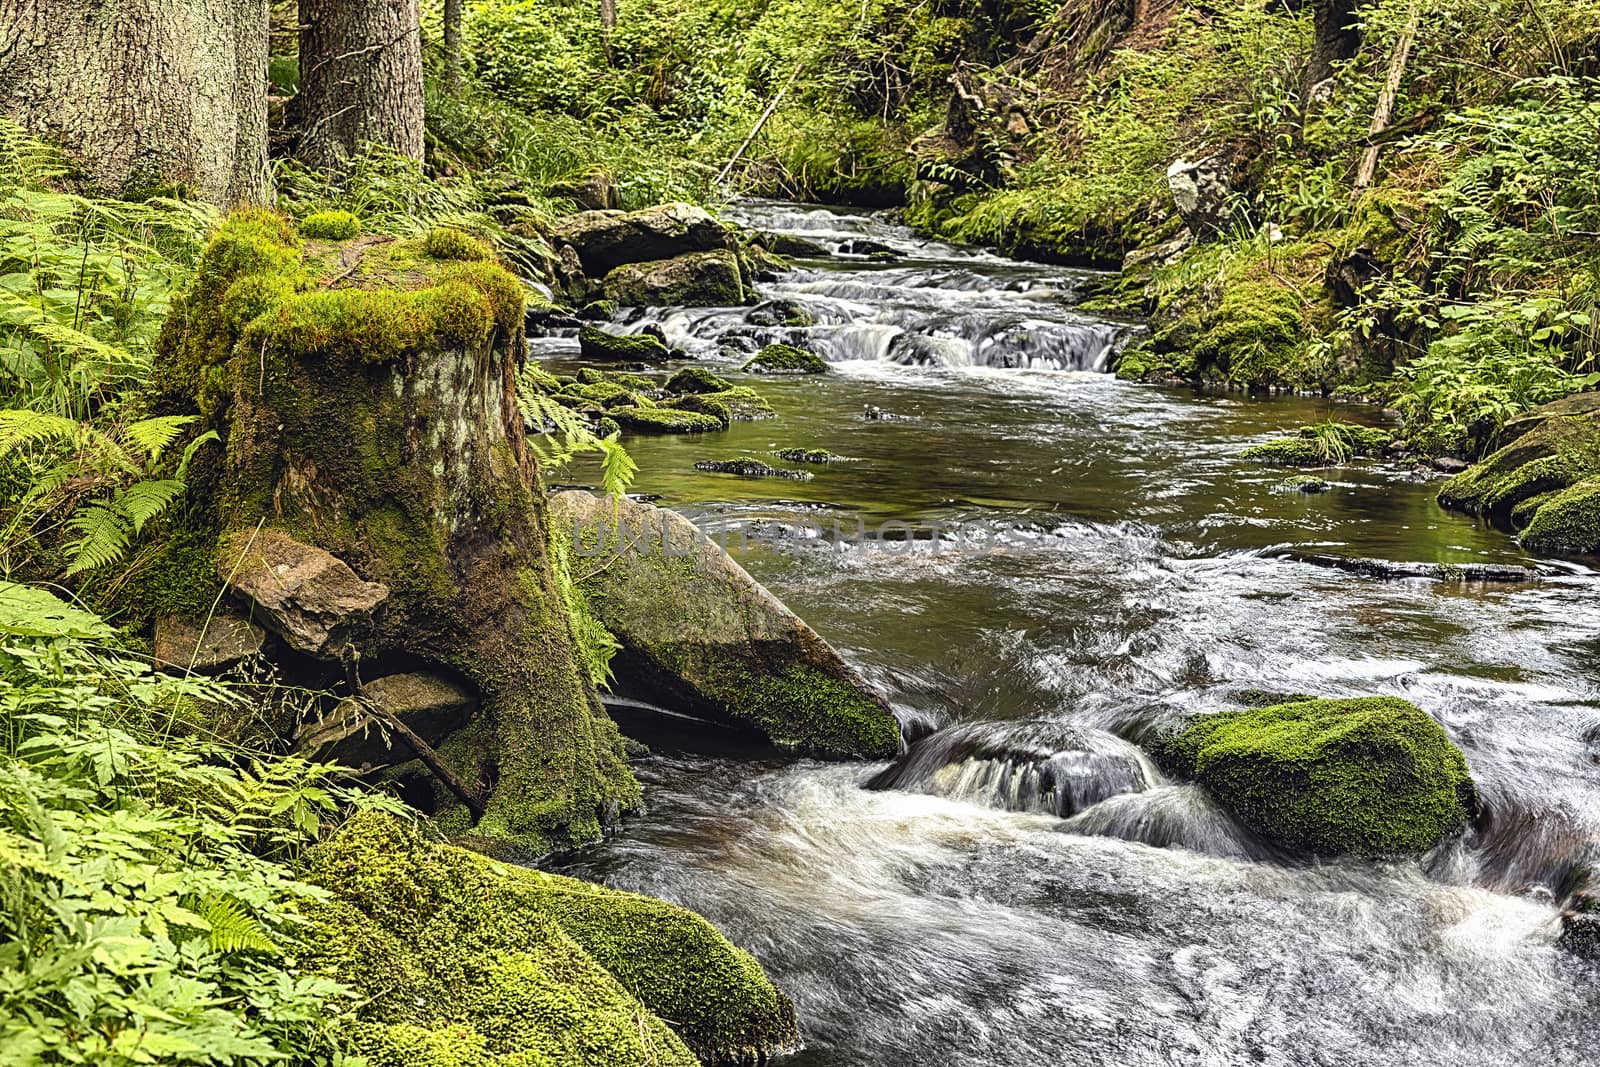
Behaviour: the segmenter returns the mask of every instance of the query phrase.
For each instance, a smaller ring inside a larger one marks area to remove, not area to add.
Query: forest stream
[[[729,209],[736,221],[845,249],[885,246],[899,254],[804,260],[760,295],[803,305],[816,326],[750,326],[748,308],[635,312],[706,366],[762,389],[779,414],[714,436],[629,438],[641,472],[634,489],[688,515],[889,693],[915,750],[904,766],[755,759],[657,748],[636,766],[649,808],[615,837],[560,864],[563,872],[666,898],[704,914],[755,955],[796,1004],[806,1045],[794,1067],[989,1067],[1009,1063],[1228,1064],[1588,1063],[1600,1033],[1600,995],[1580,961],[1557,949],[1558,909],[1574,859],[1600,837],[1599,597],[1589,568],[1526,558],[1507,535],[1437,507],[1439,475],[1405,462],[1369,461],[1325,473],[1331,491],[1309,496],[1285,487],[1285,472],[1239,460],[1243,447],[1328,416],[1380,424],[1381,412],[1296,398],[1250,399],[1123,383],[1105,372],[1108,357],[1139,328],[1074,310],[1086,273],[932,243],[876,216],[757,201]],[[1416,861],[1304,863],[1274,854],[1192,786],[1169,783],[1134,743],[1186,713],[1236,707],[1247,692],[1403,696],[1436,717],[1465,752],[1484,807],[1473,829]],[[1534,567],[1539,576],[1519,583],[1377,577],[1310,557]],[[801,339],[831,362],[829,375],[751,379],[727,351],[744,337],[761,343]],[[808,466],[812,480],[752,480],[695,470],[697,460],[774,459],[780,447],[828,448],[851,461]],[[557,337],[533,342],[553,370],[574,368],[576,342]]]

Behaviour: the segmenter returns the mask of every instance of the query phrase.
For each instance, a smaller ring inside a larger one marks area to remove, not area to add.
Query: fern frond
[[[196,416],[159,416],[145,419],[129,424],[123,431],[123,435],[137,451],[142,451],[150,461],[155,461],[163,450],[177,437],[184,427],[195,421]]]
[[[226,894],[210,894],[194,909],[210,926],[209,944],[214,951],[225,953],[247,951],[276,953],[277,947],[257,921],[236,898]]]
[[[152,479],[139,482],[118,492],[113,506],[120,511],[137,535],[148,521],[164,512],[184,491],[184,482],[173,479]]]
[[[605,493],[614,497],[620,497],[625,494],[638,470],[638,465],[614,434],[613,436],[596,440],[595,447],[601,452],[602,488]]]
[[[131,542],[132,529],[128,519],[115,507],[106,503],[95,503],[82,508],[68,520],[67,527],[79,535],[64,547],[70,561],[64,573],[69,577],[107,566],[123,558]]]
[[[81,423],[69,418],[29,410],[9,409],[0,411],[0,456],[28,444],[52,441],[74,437],[79,431]]]

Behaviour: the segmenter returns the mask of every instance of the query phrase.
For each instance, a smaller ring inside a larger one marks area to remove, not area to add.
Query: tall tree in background
[[[1354,58],[1359,53],[1362,43],[1362,36],[1356,12],[1363,0],[1311,0],[1314,29],[1314,39],[1305,79],[1307,100],[1312,89],[1332,76],[1334,64]]]
[[[60,143],[96,191],[136,195],[176,187],[217,204],[268,201],[272,192],[267,160],[267,0],[0,0],[0,112],[37,136]]]
[[[447,90],[453,93],[459,93],[461,86],[462,56],[461,52],[462,6],[463,0],[444,0],[443,11],[443,40],[445,55],[445,82]]]
[[[300,81],[298,108],[302,125],[298,154],[312,167],[336,171],[366,142],[378,144],[415,159],[422,159],[424,146],[424,105],[419,0],[299,0],[300,24],[299,51]]]

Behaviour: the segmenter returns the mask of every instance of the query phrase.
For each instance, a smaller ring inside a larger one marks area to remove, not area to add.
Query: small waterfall
[[[1033,812],[1068,817],[1120,794],[1146,790],[1163,781],[1159,772],[1138,747],[1102,730],[1042,721],[961,724],[932,734],[915,743],[896,762],[867,782],[867,789],[916,791],[1021,812]]]
[[[1070,818],[1063,829],[1069,832],[1138,842],[1158,848],[1177,847],[1216,857],[1255,859],[1280,858],[1277,852],[1246,829],[1200,785],[1178,784],[1115,796]]]

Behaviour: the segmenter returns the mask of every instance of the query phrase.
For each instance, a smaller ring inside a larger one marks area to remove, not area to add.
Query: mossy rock
[[[1320,467],[1333,465],[1333,461],[1316,441],[1298,437],[1276,439],[1246,448],[1240,454],[1240,458],[1275,466],[1298,467]]]
[[[824,449],[788,448],[776,449],[773,454],[788,461],[820,465],[832,463],[851,462],[850,457],[843,456]]]
[[[1476,793],[1463,756],[1438,724],[1418,707],[1396,697],[1310,700],[1205,716],[1182,731],[1156,742],[1156,754],[1166,768],[1204,784],[1250,828],[1287,849],[1321,855],[1377,855],[1423,852],[1464,824],[1476,809]]]
[[[1282,438],[1247,448],[1240,457],[1272,465],[1302,467],[1337,466],[1351,459],[1381,455],[1393,438],[1392,433],[1383,429],[1342,422],[1331,422],[1315,426],[1302,427],[1294,437]]]
[[[361,813],[306,857],[306,878],[330,891],[330,901],[308,906],[313,924],[309,955],[311,966],[354,987],[361,996],[353,1022],[341,1022],[347,1044],[377,1065],[451,1064],[628,1067],[647,1062],[669,1067],[756,1062],[798,1043],[793,1007],[748,954],[736,948],[702,918],[673,904],[487,859],[465,849],[425,841],[413,828],[385,814]]]
[[[1508,423],[1504,431],[1510,442],[1466,471],[1450,479],[1440,490],[1438,501],[1447,508],[1482,516],[1510,529],[1521,530],[1523,543],[1531,552],[1600,555],[1600,393],[1584,393],[1556,401]]]
[[[299,227],[301,234],[308,238],[335,241],[344,241],[356,237],[361,231],[360,220],[349,211],[335,210],[313,213],[302,220]]]
[[[732,388],[731,382],[703,368],[697,367],[688,367],[675,372],[666,382],[664,387],[666,392],[674,394],[700,394],[724,392]]]
[[[726,429],[726,422],[714,415],[665,407],[621,407],[608,410],[609,416],[624,429],[639,433],[678,434],[713,432]]]
[[[649,362],[667,359],[670,354],[669,348],[660,338],[648,333],[626,335],[611,333],[592,326],[585,326],[580,328],[578,337],[582,358],[622,362]]]
[[[426,234],[422,242],[422,253],[432,259],[444,261],[488,261],[495,259],[493,251],[486,243],[458,229],[451,227],[435,227]]]
[[[746,372],[772,374],[815,374],[828,372],[827,362],[813,353],[790,345],[776,344],[767,346],[743,366]]]

